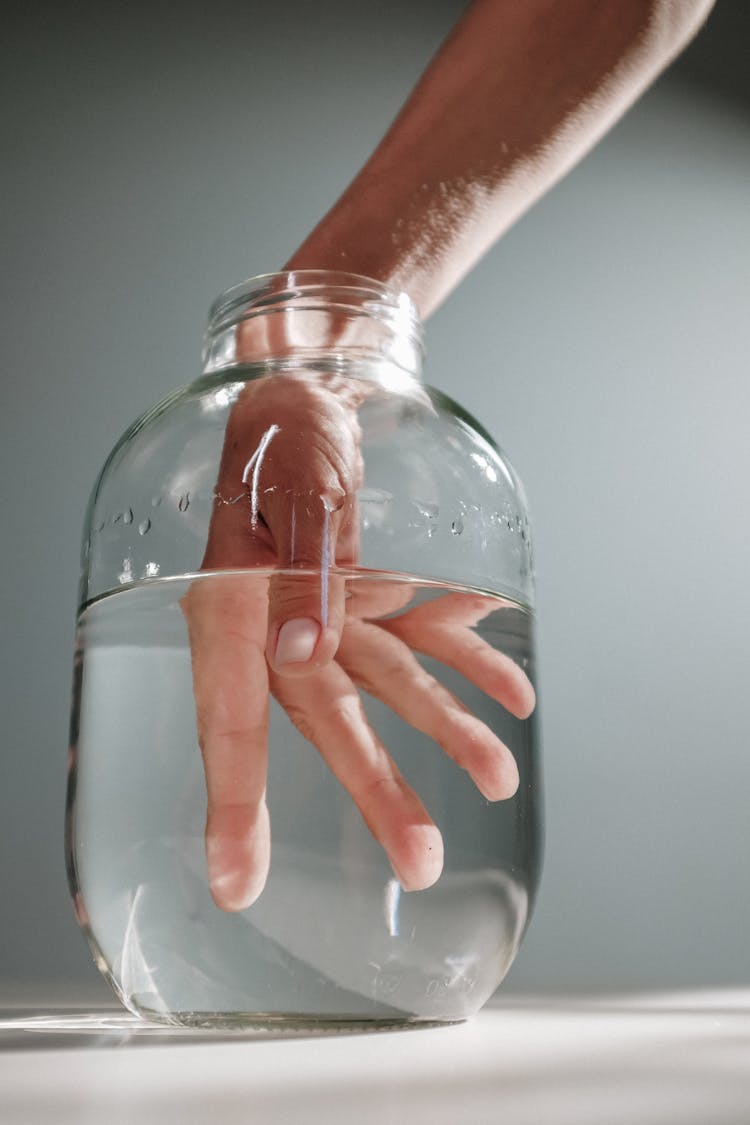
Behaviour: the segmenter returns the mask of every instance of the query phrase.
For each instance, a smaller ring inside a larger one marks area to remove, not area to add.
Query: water
[[[250,583],[267,584],[269,575],[245,573],[147,581],[107,595],[85,609],[80,618],[68,815],[68,862],[78,916],[101,968],[128,1007],[149,1017],[196,1025],[254,1024],[282,1020],[330,1023],[462,1019],[476,1011],[492,993],[515,957],[530,911],[539,871],[539,799],[535,714],[518,719],[458,671],[431,657],[418,656],[420,664],[496,734],[513,753],[521,776],[517,794],[510,799],[491,803],[438,745],[372,696],[360,691],[367,719],[441,829],[445,852],[443,873],[430,889],[405,893],[350,797],[275,699],[271,700],[268,781],[272,842],[270,874],[255,904],[235,914],[219,910],[209,894],[204,839],[205,781],[196,732],[190,648],[180,601],[192,583],[222,583],[241,607]],[[418,610],[428,624],[448,623],[456,652],[468,629],[534,677],[531,615],[508,599],[401,576],[351,570],[337,576],[346,583],[348,622],[391,620]]]

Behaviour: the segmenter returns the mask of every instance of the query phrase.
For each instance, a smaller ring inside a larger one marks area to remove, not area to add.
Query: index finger
[[[211,894],[219,907],[230,912],[246,908],[259,896],[266,882],[270,859],[270,832],[266,797],[269,690],[265,651],[268,603],[268,575],[245,572],[241,574],[209,575],[195,579],[180,603],[189,632],[198,738],[205,770],[207,795],[206,848]]]

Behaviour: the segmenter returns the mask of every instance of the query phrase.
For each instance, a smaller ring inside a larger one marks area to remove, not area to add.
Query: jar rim
[[[204,374],[248,364],[249,354],[245,346],[240,359],[237,340],[248,341],[242,328],[256,319],[260,327],[261,353],[258,358],[266,368],[285,369],[292,367],[329,368],[334,364],[370,379],[420,380],[425,351],[423,326],[414,302],[406,293],[378,280],[345,271],[312,269],[279,271],[250,278],[221,293],[211,306],[203,350]],[[281,332],[268,331],[273,323],[283,325]]]
[[[271,272],[250,277],[228,288],[218,295],[209,308],[208,335],[212,336],[228,327],[252,316],[283,307],[291,307],[296,303],[309,308],[318,299],[329,308],[387,320],[400,331],[409,335],[420,351],[424,351],[423,328],[415,303],[406,292],[376,279],[349,271],[325,269],[294,269]]]

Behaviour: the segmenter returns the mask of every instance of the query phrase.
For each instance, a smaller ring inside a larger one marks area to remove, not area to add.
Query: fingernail
[[[312,618],[301,618],[288,621],[283,624],[279,631],[276,644],[275,661],[277,665],[306,662],[310,659],[314,651],[320,635],[320,624]]]

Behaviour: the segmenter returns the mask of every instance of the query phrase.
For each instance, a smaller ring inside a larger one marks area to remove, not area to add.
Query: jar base
[[[466,1022],[466,1019],[420,1019],[416,1017],[390,1018],[383,1019],[351,1016],[316,1016],[291,1012],[286,1013],[186,1011],[178,1012],[165,1012],[130,1006],[135,1015],[147,1022],[173,1028],[183,1028],[189,1030],[231,1032],[262,1032],[276,1036],[349,1034],[424,1029],[452,1026]]]

